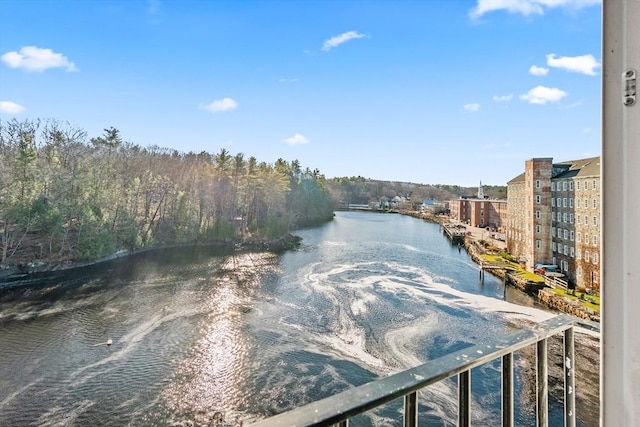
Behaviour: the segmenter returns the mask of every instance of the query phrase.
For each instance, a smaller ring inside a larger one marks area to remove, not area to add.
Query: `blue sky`
[[[279,158],[300,161],[303,167],[317,168],[328,177],[361,175],[369,178],[431,184],[502,185],[523,171],[525,159],[548,156],[560,161],[600,155],[601,7],[600,0],[343,0],[228,1],[128,0],[0,0],[0,120],[50,118],[71,122],[96,137],[111,125],[119,129],[124,139],[143,146],[154,145],[185,151],[218,153],[221,148],[272,163]]]

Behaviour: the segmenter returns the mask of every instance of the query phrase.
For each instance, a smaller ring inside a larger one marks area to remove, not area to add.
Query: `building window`
[[[552,221],[555,221],[556,219],[556,213],[554,212],[552,212]]]
[[[576,259],[580,260],[581,258],[581,251],[582,250],[578,249],[576,251]]]
[[[541,227],[540,225],[536,225],[536,233],[540,233],[541,231]]]
[[[552,237],[555,237],[556,235],[556,231],[555,227],[551,227],[551,233]]]
[[[579,243],[581,243],[581,232],[577,232],[576,237],[576,241]]]
[[[572,225],[574,221],[574,214],[569,214],[569,221]]]
[[[565,213],[567,212],[563,213],[563,222],[567,223],[568,222],[567,219],[567,213]]]
[[[581,218],[578,214],[578,216],[576,216],[576,220],[577,224],[581,224]]]
[[[595,246],[597,246],[598,238],[597,240],[597,235],[594,234],[592,238],[592,244]]]
[[[563,232],[563,237],[565,240],[568,239],[568,230],[564,229]]]
[[[555,252],[556,252],[556,242],[552,242],[552,251]]]
[[[555,265],[557,264],[557,260],[556,257],[552,257],[552,264]]]
[[[552,197],[551,202],[552,207],[555,207],[556,203],[555,205],[555,198],[553,198]]]
[[[570,247],[570,257],[574,258],[574,247]]]
[[[595,216],[593,216],[593,225],[596,226],[597,226],[597,217]]]
[[[540,204],[541,200],[541,196],[540,195],[536,195],[536,204]]]
[[[593,199],[593,209],[597,209],[597,203],[596,199]]]
[[[572,191],[573,191],[573,181],[570,181],[569,184],[569,190]]]
[[[561,205],[561,198],[558,197],[557,200],[557,206],[560,207]]]
[[[596,180],[593,180],[592,182],[592,186],[595,191],[596,189]]]
[[[564,247],[564,254],[565,256],[568,255],[568,247],[567,245],[563,245]]]
[[[584,224],[587,225],[588,225],[588,217],[586,214],[584,217]]]
[[[579,190],[580,190],[581,184],[580,186],[580,181],[577,181],[576,184],[576,189]]]
[[[563,198],[562,201],[562,205],[563,207],[567,207],[567,198]]]
[[[540,180],[536,180],[535,182],[535,186],[538,190],[541,186],[540,185]]]
[[[539,219],[541,218],[541,215],[539,210],[536,210],[536,218]]]
[[[564,181],[562,183],[562,191],[566,191],[567,189],[567,183],[568,182]]]
[[[589,189],[588,181],[585,180],[585,184],[584,189],[587,190]]]
[[[582,277],[582,269],[583,268],[579,267],[577,269],[577,275],[578,277]]]
[[[589,234],[587,233],[585,233],[584,240],[585,244],[588,244],[589,242]]]
[[[598,262],[598,253],[594,253],[593,256],[593,264],[597,264]]]
[[[569,198],[569,207],[572,208],[573,208],[573,200],[574,200],[573,198]]]
[[[574,241],[574,231],[570,231],[570,235],[569,236],[571,241]]]
[[[551,190],[554,191],[555,191],[555,182],[552,182],[551,185]]]
[[[589,262],[590,259],[589,252],[588,250],[585,250],[584,258],[586,262]]]
[[[538,238],[536,241],[536,248],[539,249],[541,248],[541,242]]]

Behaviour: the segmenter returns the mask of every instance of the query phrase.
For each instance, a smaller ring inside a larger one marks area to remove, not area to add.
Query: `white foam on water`
[[[159,313],[144,322],[140,323],[128,333],[124,335],[113,344],[112,348],[119,348],[106,357],[86,366],[81,367],[70,375],[70,379],[78,378],[85,372],[122,359],[137,347],[142,340],[165,322],[173,321],[178,318],[194,316],[202,313],[203,309],[193,309],[179,312],[174,312],[167,314]],[[90,379],[108,372],[115,367],[112,367],[108,369],[87,374],[76,380],[70,385],[77,386],[84,383]]]
[[[37,384],[43,380],[45,378],[41,377],[37,379],[22,387],[5,397],[0,403],[0,407],[2,407],[6,405],[10,402],[33,386]]]
[[[63,426],[74,425],[74,423],[80,415],[96,403],[96,402],[89,400],[83,400],[75,403],[75,405],[71,407],[65,407],[55,406],[51,408],[39,417],[37,425],[42,427],[55,426]]]
[[[300,285],[303,291],[318,295],[329,303],[329,309],[322,315],[331,322],[329,333],[311,333],[301,327],[300,336],[307,334],[303,348],[309,351],[349,360],[380,375],[386,375],[420,365],[426,361],[415,343],[437,334],[445,333],[455,339],[457,333],[462,337],[473,332],[474,325],[465,324],[462,320],[455,330],[448,330],[440,321],[447,318],[448,314],[426,310],[420,317],[415,318],[415,313],[396,313],[391,328],[384,335],[383,353],[375,355],[369,351],[365,326],[359,321],[359,317],[371,312],[373,305],[393,295],[398,301],[409,301],[414,304],[437,305],[480,315],[493,313],[503,316],[505,320],[516,319],[538,322],[551,318],[554,314],[540,309],[522,306],[487,296],[465,292],[451,286],[453,279],[445,277],[436,277],[424,269],[397,263],[379,261],[336,265],[327,270],[323,270],[326,266],[321,263],[314,264],[300,272]],[[430,386],[421,392],[433,408],[430,413],[446,421],[457,409],[457,391],[452,381],[448,380]],[[475,402],[474,420],[487,420],[488,414]],[[355,276],[358,280],[350,280],[349,276]],[[295,325],[288,325],[294,331]]]

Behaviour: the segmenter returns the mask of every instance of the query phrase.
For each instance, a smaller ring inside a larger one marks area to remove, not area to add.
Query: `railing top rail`
[[[287,426],[322,426],[334,424],[447,378],[478,366],[557,334],[574,326],[583,327],[590,330],[599,330],[599,324],[565,315],[559,315],[540,323],[536,324],[529,328],[496,338],[487,342],[466,348],[433,360],[421,365],[351,389],[287,412],[251,424],[252,427]]]

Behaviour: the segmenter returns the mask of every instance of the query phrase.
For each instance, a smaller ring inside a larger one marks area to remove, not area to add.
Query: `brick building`
[[[449,201],[450,217],[476,227],[490,227],[500,232],[504,232],[504,228],[507,218],[507,201],[503,200],[489,199],[484,197],[482,184],[480,184],[478,191],[477,198],[461,198]]]
[[[511,254],[520,258],[531,271],[536,263],[557,265],[560,271],[565,274],[570,283],[580,289],[590,289],[599,292],[600,232],[600,157],[596,157],[554,164],[552,158],[535,158],[525,162],[525,172],[508,182],[508,217],[506,229],[507,249]]]

